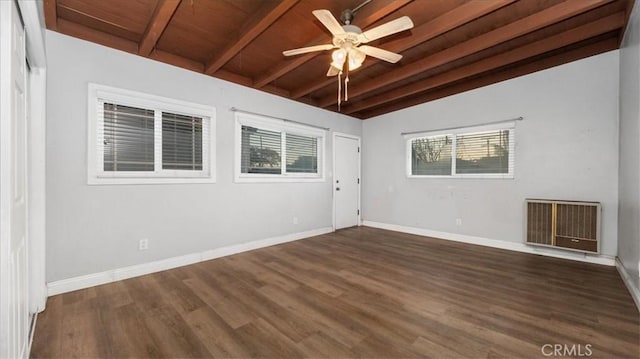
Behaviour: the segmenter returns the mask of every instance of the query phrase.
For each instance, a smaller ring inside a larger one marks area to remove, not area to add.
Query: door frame
[[[45,28],[38,14],[38,3],[34,1],[17,1],[25,28],[26,46],[26,54],[30,67],[26,81],[29,92],[27,102],[29,107],[27,111],[28,118],[27,135],[27,171],[28,177],[26,189],[28,193],[29,270],[29,282],[30,312],[35,313],[43,311],[46,305],[47,293],[45,270],[46,226],[46,183],[45,179],[46,171],[46,69]]]
[[[359,149],[358,156],[358,178],[361,180],[358,184],[358,201],[357,205],[359,210],[357,222],[357,226],[361,226],[362,222],[361,193],[362,180],[361,171],[361,160],[362,152],[361,137],[354,135],[338,132],[333,132],[332,141],[333,150],[332,153],[332,172],[330,177],[332,182],[332,203],[333,201],[332,210],[332,225],[333,231],[336,231],[336,200],[335,196],[336,190],[335,176],[336,168],[336,137],[342,137],[357,140]]]

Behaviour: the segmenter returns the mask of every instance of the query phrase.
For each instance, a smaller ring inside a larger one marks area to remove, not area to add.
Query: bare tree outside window
[[[413,161],[412,172],[413,175],[451,175],[451,154],[452,140],[450,136],[436,136],[434,137],[422,138],[416,139],[412,141],[412,163]]]
[[[409,143],[411,147],[410,170],[410,176],[463,176],[467,175],[505,178],[513,176],[514,132],[514,128],[471,132],[466,132],[428,136],[410,139]]]

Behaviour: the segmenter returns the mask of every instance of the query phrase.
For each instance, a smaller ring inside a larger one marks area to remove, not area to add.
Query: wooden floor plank
[[[355,353],[344,345],[320,331],[319,331],[299,342],[299,346],[307,358],[347,358],[356,357]]]
[[[62,319],[65,312],[63,305],[63,295],[59,295],[48,298],[47,303],[47,309],[38,315],[36,326],[38,335],[34,337],[31,354],[36,356],[46,358],[60,358],[64,355],[61,351]]]
[[[139,353],[144,357],[160,357],[164,354],[159,350],[159,346],[153,338],[141,315],[140,310],[133,304],[116,307],[105,313],[104,320],[104,328],[106,337],[111,348],[112,355],[116,358],[129,356],[133,353]],[[135,335],[130,334],[135,332]]]
[[[158,346],[159,352],[168,357],[175,358],[181,357],[200,358],[210,357],[211,354],[189,325],[180,315],[177,311],[169,307],[158,311],[152,316],[145,316],[144,321],[151,335]],[[136,333],[129,333],[135,336]]]
[[[259,353],[251,353],[245,339],[229,326],[226,323],[214,310],[209,307],[205,307],[185,315],[185,320],[213,356],[226,358],[230,357],[245,358],[252,357]]]
[[[51,297],[44,312],[39,315],[31,354],[33,358],[106,357],[120,358],[191,357],[255,358],[261,357],[312,358],[367,358],[371,357],[438,358],[538,358],[544,344],[591,345],[594,358],[640,358],[640,315],[615,268],[478,246],[365,227],[355,227],[337,232]]]
[[[62,324],[61,343],[60,352],[64,355],[70,358],[98,358],[113,357],[111,347],[108,343],[104,329],[104,324],[101,320],[101,311],[88,310],[72,314],[64,317]]]

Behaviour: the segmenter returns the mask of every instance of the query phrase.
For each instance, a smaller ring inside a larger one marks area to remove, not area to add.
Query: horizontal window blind
[[[314,182],[324,181],[323,168],[324,144],[326,133],[313,127],[286,120],[237,111],[235,117],[236,150],[235,155],[235,182]]]
[[[411,175],[451,175],[452,167],[452,136],[444,135],[446,136],[438,136],[413,139],[411,143]]]
[[[88,173],[87,184],[209,183],[215,183],[215,108],[195,103],[191,103],[144,93],[95,84],[89,84],[88,105],[88,157],[87,161]]]
[[[415,137],[407,140],[407,175],[412,176],[445,176],[483,178],[513,178],[515,153],[514,128],[497,128],[493,128],[464,132],[464,129],[458,128],[452,133],[434,133],[430,135],[426,132],[424,137]]]
[[[103,110],[104,127],[103,132],[104,139],[103,150],[104,154],[103,165],[104,171],[154,171],[154,111],[145,109],[109,103],[104,103]]]
[[[241,131],[241,173],[272,174],[281,174],[282,138],[282,134],[278,132],[260,129],[249,126],[242,126]]]
[[[510,163],[510,141],[509,130],[498,130],[489,132],[470,134],[462,134],[456,136],[456,173],[461,174],[505,174],[509,173]]]
[[[185,170],[203,170],[203,119],[199,117],[182,115],[165,112],[162,113],[162,169]]]
[[[318,139],[315,137],[304,136],[291,134],[286,134],[286,171],[289,173],[318,173]]]

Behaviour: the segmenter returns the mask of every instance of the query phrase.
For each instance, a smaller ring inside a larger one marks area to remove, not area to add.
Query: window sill
[[[483,179],[506,180],[512,180],[515,178],[514,175],[457,175],[453,176],[449,175],[407,175],[407,178],[412,179]]]
[[[274,176],[270,177],[264,176],[257,176],[237,177],[234,180],[235,183],[297,183],[327,182],[324,177],[310,177],[280,176]]]
[[[216,183],[215,177],[188,177],[180,178],[174,177],[170,178],[152,177],[143,178],[139,177],[98,177],[88,178],[87,185],[126,185],[167,184],[197,184]]]

